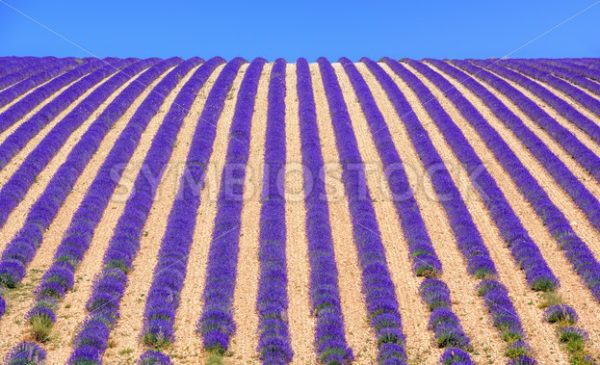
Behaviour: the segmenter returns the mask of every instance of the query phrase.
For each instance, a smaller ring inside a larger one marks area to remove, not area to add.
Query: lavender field
[[[597,364],[600,358],[600,59],[380,60],[318,59],[315,63],[213,58],[128,59],[0,57],[0,357],[7,364],[157,364],[330,364],[511,364]]]

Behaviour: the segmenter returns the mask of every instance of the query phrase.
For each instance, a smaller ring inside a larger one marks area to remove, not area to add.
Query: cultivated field
[[[76,59],[0,57],[0,358],[11,364],[418,364],[593,364],[600,359],[600,59],[448,61],[381,60],[296,62],[232,59]]]

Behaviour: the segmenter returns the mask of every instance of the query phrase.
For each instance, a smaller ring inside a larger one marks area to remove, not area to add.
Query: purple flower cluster
[[[505,241],[508,245],[515,260],[525,273],[529,286],[535,290],[551,290],[558,285],[558,280],[549,268],[537,246],[531,238],[495,181],[458,127],[423,83],[400,66],[396,69],[402,70],[410,86],[417,92],[420,100],[431,100],[425,106],[434,121],[443,133],[446,140],[468,172],[478,171],[476,184],[490,213]],[[489,125],[482,116],[465,97],[445,79],[425,65],[416,61],[406,60],[409,64],[421,73],[445,93],[465,118],[477,131],[499,159],[514,154],[501,138]]]
[[[581,76],[589,78],[596,81],[600,81],[600,69],[596,68],[597,63],[582,61],[571,61],[567,59],[562,60],[544,60],[544,62],[555,66],[562,67],[568,70],[569,72],[577,74]]]
[[[258,350],[263,364],[286,364],[290,362],[293,355],[290,343],[287,315],[288,300],[287,295],[286,244],[285,199],[280,191],[279,176],[272,172],[283,171],[286,160],[285,116],[286,72],[286,62],[282,59],[277,59],[274,64],[271,73],[268,94],[268,102],[265,149],[264,156],[265,167],[261,202],[259,246],[259,260],[260,266],[258,294],[256,308],[259,315],[259,339]]]
[[[329,107],[338,151],[343,171],[342,176],[353,224],[353,234],[359,257],[360,264],[362,271],[362,286],[371,325],[376,335],[379,349],[378,361],[383,364],[405,364],[407,359],[405,348],[405,339],[402,329],[401,319],[397,300],[387,264],[385,252],[381,239],[379,228],[369,191],[363,187],[367,187],[364,168],[352,168],[348,166],[364,166],[358,147],[345,101],[335,71],[327,59],[321,57],[318,61]]]
[[[0,77],[0,89],[2,92],[21,81],[39,72],[50,68],[60,64],[61,59],[53,57],[44,57],[46,58],[34,59],[28,59],[18,62],[8,69],[7,70],[4,76]],[[77,62],[72,58],[68,58],[63,60],[73,65]]]
[[[194,229],[196,225],[196,213],[200,203],[200,193],[191,185],[203,186],[206,168],[210,158],[216,133],[216,127],[228,93],[241,66],[245,61],[239,57],[228,63],[221,72],[209,94],[195,131],[186,163],[186,176],[181,177],[178,196],[169,214],[167,226],[158,255],[158,262],[154,270],[153,280],[148,294],[144,316],[143,340],[146,345],[159,349],[171,342],[173,338],[173,329],[175,314],[179,304],[179,298],[185,277],[189,251],[192,243]],[[189,184],[190,179],[195,184]]]
[[[492,315],[494,325],[501,330],[503,338],[508,342],[512,342],[523,339],[524,335],[521,322],[511,301],[508,296],[508,292],[502,283],[493,279],[483,279],[478,285],[478,294],[483,297],[486,304]]]
[[[0,284],[9,288],[14,287],[21,281],[25,274],[27,264],[32,260],[35,253],[41,242],[44,230],[49,226],[77,179],[96,150],[103,138],[119,117],[123,115],[127,108],[139,93],[153,80],[163,73],[168,65],[166,61],[149,69],[139,79],[140,83],[133,83],[123,91],[93,123],[73,149],[65,161],[51,180],[42,194],[30,209],[25,224],[7,246],[4,251],[0,263]],[[54,145],[59,139],[63,139],[68,136],[61,135],[49,136],[51,146],[40,145],[27,159],[0,192],[0,202],[10,206],[14,207],[33,182],[35,177],[44,164],[40,163],[39,156],[44,154],[46,147],[59,147]],[[64,265],[74,265],[78,258],[82,257],[82,252],[78,245],[80,239],[74,239],[70,249],[62,252],[56,256],[57,261],[64,261]],[[28,175],[28,172],[35,176]]]
[[[114,167],[126,164],[134,152],[143,132],[152,118],[157,112],[165,98],[176,85],[179,79],[187,73],[195,64],[196,59],[183,64],[172,71],[152,90],[136,111],[119,137],[101,166],[85,196],[72,218],[69,226],[54,256],[54,261],[47,272],[51,276],[44,276],[38,288],[37,304],[32,310],[31,315],[41,306],[48,302],[58,302],[71,287],[62,284],[68,283],[56,281],[55,272],[61,270],[64,277],[73,277],[79,263],[87,251],[95,230],[118,183],[117,179],[112,176]],[[155,78],[163,72],[181,62],[180,58],[172,58],[160,63],[154,70]],[[129,103],[122,102],[124,111],[146,86],[134,83],[140,90],[129,88],[128,93]],[[116,285],[115,280],[98,281],[97,286],[102,287],[105,296]],[[88,307],[93,307],[97,304],[93,301],[88,303]],[[113,114],[118,115],[120,111],[115,110]],[[68,157],[67,163],[71,161]]]
[[[11,102],[11,101],[43,83],[64,73],[76,67],[79,64],[74,59],[68,58],[58,60],[51,68],[44,65],[41,67],[39,72],[12,86],[0,92],[0,107],[4,106]],[[85,60],[83,64],[87,64],[90,60]]]
[[[349,364],[353,359],[353,354],[346,341],[338,282],[338,273],[334,252],[328,205],[323,203],[320,197],[326,195],[325,182],[317,177],[324,164],[321,151],[314,96],[310,71],[308,63],[305,59],[298,59],[296,65],[297,81],[296,85],[298,98],[302,161],[305,167],[312,174],[306,174],[305,179],[313,179],[304,181],[305,193],[306,226],[309,260],[311,269],[310,282],[310,293],[312,312],[316,319],[315,346],[319,360],[325,364]]]
[[[125,83],[134,75],[157,62],[157,59],[148,59],[136,63],[124,69],[93,92],[80,103],[51,130],[33,150],[21,164],[18,169],[4,185],[0,190],[0,228],[4,225],[10,213],[24,197],[28,189],[34,182],[38,175],[60,149],[73,131],[80,127],[85,121],[114,91]],[[48,213],[44,213],[41,218],[46,222]],[[105,112],[103,118],[110,116]]]
[[[442,268],[422,218],[415,198],[409,183],[407,175],[403,168],[402,161],[398,153],[386,123],[368,86],[356,67],[350,60],[343,58],[340,60],[352,84],[366,118],[380,157],[385,168],[394,167],[394,173],[387,176],[389,184],[393,194],[401,195],[402,199],[394,199],[396,210],[401,222],[405,238],[408,243],[413,269],[417,276],[433,276],[441,272]]]
[[[22,150],[29,141],[43,128],[78,98],[92,87],[123,66],[127,66],[135,61],[127,59],[117,61],[101,68],[84,77],[80,80],[74,83],[58,96],[45,105],[37,112],[12,132],[0,146],[0,169],[4,167],[18,152]],[[25,115],[33,107],[25,100],[37,93],[37,90],[12,106],[4,113],[0,117],[0,130],[7,128],[12,124]]]
[[[534,178],[500,137],[493,133],[491,128],[487,127],[487,132],[479,133],[517,185],[520,190],[535,210],[559,245],[560,249],[564,251],[565,255],[596,298],[600,301],[600,265],[587,245],[576,235],[565,216],[560,212]],[[500,103],[496,97],[463,72],[443,62],[428,60],[432,64],[455,79],[459,80],[468,88],[482,98],[483,102],[487,104],[502,121],[514,123],[523,123],[504,106]],[[597,202],[594,197],[590,208],[595,211],[594,217],[600,217],[600,210]],[[465,115],[469,121],[471,116],[478,115],[470,112]],[[479,122],[473,126],[480,126],[479,129],[486,125]],[[555,156],[551,154],[544,157],[549,160]],[[594,218],[592,222],[597,222],[599,218]],[[537,147],[544,144],[536,144]]]
[[[202,335],[204,348],[221,353],[227,349],[231,337],[235,329],[235,324],[232,317],[233,302],[239,247],[239,238],[243,201],[239,198],[243,193],[243,186],[227,180],[229,172],[223,171],[223,176],[217,203],[218,207],[209,252],[206,274],[206,282],[203,295],[204,305],[202,314],[197,326],[198,333]],[[256,94],[262,70],[266,61],[262,59],[255,59],[250,64],[245,74],[239,90],[233,118],[229,133],[229,143],[226,158],[226,166],[240,166],[235,175],[237,181],[244,181],[249,151],[251,124],[255,103]]]
[[[11,106],[6,110],[0,114],[0,132],[4,131],[14,123],[41,103],[51,97],[55,92],[91,72],[97,69],[102,65],[102,61],[98,59],[94,59],[82,65],[57,77],[36,89]]]
[[[578,316],[574,308],[570,306],[563,304],[559,304],[553,305],[545,309],[544,313],[544,317],[547,322],[552,323],[560,322],[561,323],[566,323],[571,325],[577,322]]]
[[[146,219],[150,211],[156,192],[151,183],[143,173],[138,173],[132,193],[118,222],[103,260],[103,270],[97,279],[88,303],[88,318],[78,334],[74,352],[71,358],[71,364],[101,358],[105,350],[111,327],[119,316],[119,307],[127,282],[127,276],[139,248],[139,242]],[[160,179],[168,162],[175,144],[176,138],[184,119],[192,105],[198,91],[205,83],[216,67],[224,61],[219,58],[213,58],[197,69],[186,84],[182,87],[153,139],[151,146],[142,164]],[[167,76],[158,86],[167,86],[165,90],[174,87],[172,83],[202,60],[194,58],[180,64],[178,73]],[[80,348],[85,346],[87,350]]]
[[[45,350],[40,347],[40,346],[33,342],[22,342],[17,345],[10,351],[5,360],[5,365],[41,365],[45,364],[46,354]]]
[[[445,350],[441,357],[440,364],[443,365],[474,365],[468,353],[463,350],[456,348],[450,348]]]
[[[593,113],[600,116],[600,101],[562,79],[553,75],[550,70],[544,70],[544,63],[536,67],[532,66],[539,63],[530,63],[518,61],[504,61],[500,64],[528,75],[557,89],[563,92],[579,104],[584,106]],[[548,96],[547,102],[552,102],[552,106],[556,105],[555,109],[559,112],[566,118],[570,120],[589,135],[596,143],[600,143],[600,127],[582,114],[573,106],[566,101],[551,93]],[[596,84],[596,88],[600,89],[600,85]],[[542,91],[541,96],[547,93]],[[527,84],[522,86],[528,87]]]
[[[484,81],[507,97],[524,113],[542,129],[544,130],[574,158],[577,162],[591,173],[596,179],[600,180],[600,157],[588,148],[569,131],[561,125],[530,99],[507,82],[494,74],[480,67],[465,61],[454,61],[452,63],[472,75],[472,76]],[[521,84],[532,83],[534,82],[522,76]]]
[[[142,354],[138,362],[138,365],[171,365],[172,363],[169,357],[157,351],[149,350]]]
[[[3,81],[5,77],[18,72],[24,75],[24,71],[30,68],[34,70],[41,65],[48,63],[54,63],[57,59],[54,57],[3,57],[1,62],[0,69],[0,90],[3,89],[17,81],[10,82],[10,80],[6,81]]]

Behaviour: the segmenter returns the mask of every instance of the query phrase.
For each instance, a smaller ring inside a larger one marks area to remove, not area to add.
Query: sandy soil
[[[59,151],[57,155],[63,156],[63,158],[55,159],[51,160],[44,170],[40,174],[34,188],[30,189],[21,202],[13,211],[6,223],[0,230],[0,250],[4,249],[9,239],[13,237],[22,226],[26,218],[28,212],[31,206],[41,194],[54,173],[64,161],[64,157],[68,153],[93,120],[104,110],[109,103],[118,94],[114,94],[105,101],[80,128],[74,131],[74,137],[68,140],[63,147],[64,152]],[[101,82],[84,94],[55,118],[34,137],[5,167],[0,173],[0,183],[6,182],[18,168],[25,159],[31,152],[51,130],[59,122],[69,113],[88,95],[101,85]]]
[[[292,349],[294,353],[292,364],[303,365],[315,364],[316,360],[316,351],[314,347],[315,318],[311,314],[310,291],[310,266],[308,252],[308,242],[305,229],[306,213],[304,206],[303,181],[301,166],[302,160],[299,119],[298,114],[298,102],[296,86],[296,65],[288,64],[286,71],[286,166],[287,170],[285,178],[286,205],[287,261],[288,291],[288,309],[289,327]]]
[[[167,167],[159,183],[156,196],[149,215],[145,224],[143,236],[140,241],[140,249],[132,264],[133,269],[129,274],[129,282],[121,302],[120,312],[121,316],[115,325],[109,338],[109,346],[102,360],[106,363],[133,363],[144,349],[139,339],[143,324],[143,314],[145,306],[147,293],[150,287],[154,269],[156,265],[160,243],[166,228],[168,213],[173,205],[183,171],[182,166],[186,159],[197,122],[199,118],[210,89],[224,66],[219,66],[213,73],[200,90],[177,136],[174,148]]]
[[[34,295],[33,290],[38,285],[42,275],[52,262],[54,254],[62,238],[63,233],[67,228],[74,213],[84,196],[99,168],[132,114],[119,119],[103,140],[97,152],[92,158],[77,181],[76,187],[67,198],[49,229],[44,234],[43,241],[34,259],[29,266],[27,274],[23,281],[23,286],[7,296],[7,301],[11,307],[10,315],[5,315],[0,322],[0,332],[5,333],[20,333],[20,336],[2,337],[0,344],[0,357],[4,358],[6,352],[21,339],[30,337],[29,326],[21,322],[23,318],[34,302]],[[54,334],[48,347],[58,345],[65,339]],[[82,281],[92,279],[83,277],[78,272],[76,276],[75,293]],[[142,101],[138,98],[131,107],[134,111]],[[70,146],[74,146],[73,137],[79,140],[80,136],[70,135]],[[68,320],[82,320],[81,316],[66,319]],[[66,155],[61,160],[66,159],[67,151],[60,150]],[[82,269],[86,270],[87,265],[83,265]],[[38,189],[38,184],[31,189]],[[69,353],[61,354],[66,357]],[[49,359],[49,363],[56,363]],[[13,295],[18,297],[13,300]],[[74,133],[81,131],[81,128]],[[59,325],[54,328],[62,327]]]
[[[484,203],[471,184],[462,183],[458,185],[463,197],[469,197],[463,200],[471,212],[478,229],[481,233],[499,272],[499,279],[506,285],[525,330],[528,339],[540,364],[565,363],[567,359],[555,337],[553,326],[541,320],[543,313],[537,306],[539,302],[539,296],[528,288],[524,275],[514,261],[509,249],[504,245],[503,239]],[[487,161],[494,158],[492,152],[488,150],[485,144],[452,103],[444,94],[425,78],[409,66],[405,65],[409,69],[424,82],[461,130],[480,157]],[[453,153],[443,155],[447,165],[458,167],[450,170],[455,180],[461,180],[467,182],[467,172],[461,166],[459,161]],[[426,123],[425,125],[437,148],[450,151],[450,146],[443,140],[443,135],[435,125]]]
[[[225,164],[229,137],[229,132],[234,112],[240,85],[248,65],[242,66],[233,84],[218,123],[213,151],[208,164],[209,169],[205,179],[205,186],[201,193],[201,204],[197,213],[197,220],[188,262],[185,284],[182,290],[179,308],[176,314],[175,341],[168,354],[179,364],[198,364],[198,354],[202,355],[201,337],[196,334],[196,324],[201,315],[203,306],[202,299],[205,283],[207,261],[217,208],[217,201],[222,175],[223,168]]]
[[[410,256],[399,218],[396,213],[391,191],[385,177],[384,168],[380,160],[379,154],[371,135],[369,127],[351,83],[343,68],[340,64],[334,64],[338,79],[344,94],[363,161],[368,165],[366,177],[378,221],[380,225],[381,234],[392,279],[395,285],[396,293],[399,302],[404,332],[407,338],[407,351],[411,360],[415,362],[435,363],[441,355],[441,350],[436,348],[434,341],[433,333],[427,329],[429,313],[418,292],[421,279],[416,277],[411,270]]]
[[[374,364],[377,356],[377,345],[374,334],[368,322],[368,315],[365,301],[362,291],[362,272],[359,265],[357,249],[353,239],[352,222],[341,176],[342,171],[338,152],[336,148],[334,131],[318,65],[310,64],[316,106],[318,126],[325,166],[325,181],[335,256],[337,261],[339,276],[339,285],[342,313],[344,317],[347,343],[354,352],[356,364]]]
[[[231,340],[230,349],[232,357],[227,359],[227,364],[252,364],[259,363],[257,350],[258,342],[258,326],[259,320],[256,306],[259,272],[258,250],[259,246],[260,218],[260,211],[261,207],[260,196],[263,178],[264,150],[268,101],[268,89],[272,64],[267,64],[263,68],[261,78],[259,82],[252,121],[249,153],[244,184],[244,207],[241,214],[241,219],[236,286],[234,292],[233,317],[237,330]]]
[[[510,177],[493,158],[484,158],[487,168],[496,181],[500,181],[500,188],[526,229],[537,244],[548,265],[561,281],[561,286],[558,291],[568,304],[572,305],[577,311],[580,317],[579,325],[588,331],[591,339],[588,343],[594,353],[598,353],[600,330],[600,318],[596,315],[600,310],[600,305],[592,296],[581,280],[574,271],[562,252],[558,249],[558,244],[544,227],[543,223],[512,181]],[[505,137],[501,123],[485,105],[474,95],[451,78],[446,78],[461,91],[474,105],[508,143],[511,138]],[[539,173],[533,173],[539,181],[543,174]],[[527,154],[520,151],[516,154],[521,157]],[[525,166],[531,168],[532,164],[526,162]]]

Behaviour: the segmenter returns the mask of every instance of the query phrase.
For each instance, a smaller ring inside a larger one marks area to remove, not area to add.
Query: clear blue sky
[[[320,56],[336,59],[341,56],[357,59],[366,56],[377,59],[382,56],[421,58],[476,58],[501,57],[513,52],[512,57],[600,57],[600,0],[442,0],[384,1],[290,0],[268,1],[259,0],[237,1],[90,1],[42,0],[38,1],[0,0],[0,55],[21,55],[88,56],[87,52],[71,43],[77,44],[95,56],[176,56],[188,57],[194,55],[208,57],[217,55],[227,58],[242,56],[249,59],[258,56],[270,59],[281,57],[291,60],[301,56],[313,60]],[[10,9],[7,4],[19,10]]]

